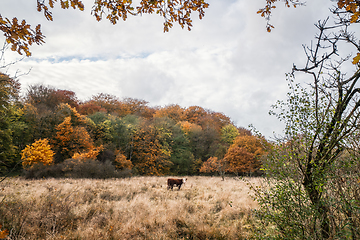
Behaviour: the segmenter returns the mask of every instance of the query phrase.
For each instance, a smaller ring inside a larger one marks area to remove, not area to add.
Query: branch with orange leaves
[[[42,35],[40,28],[40,24],[36,26],[35,30],[30,28],[32,27],[23,20],[20,24],[17,18],[14,18],[11,20],[7,18],[3,18],[0,14],[0,29],[4,34],[7,43],[11,45],[11,51],[17,51],[21,56],[24,52],[28,56],[32,55],[29,50],[29,46],[30,46],[34,43],[39,44],[37,45],[44,43],[44,35]]]
[[[164,17],[164,32],[168,32],[176,21],[183,29],[186,26],[188,30],[191,30],[192,25],[191,12],[198,12],[200,20],[204,17],[204,10],[210,6],[203,0],[141,0],[138,6],[134,7],[132,0],[95,0],[92,9],[91,14],[95,16],[96,20],[99,21],[106,17],[112,24],[116,24],[121,18],[124,22],[129,15],[156,14]],[[21,56],[24,52],[26,56],[32,56],[29,48],[33,43],[40,44],[44,43],[45,36],[42,33],[40,23],[34,30],[24,19],[19,24],[19,20],[15,17],[11,20],[7,18],[3,18],[0,13],[0,31],[3,32],[7,42],[12,45],[10,50],[17,51]],[[47,20],[53,21],[53,15],[50,9],[54,7],[55,3],[59,2],[62,9],[67,9],[71,8],[83,11],[85,7],[81,0],[37,0],[37,11],[42,12]]]

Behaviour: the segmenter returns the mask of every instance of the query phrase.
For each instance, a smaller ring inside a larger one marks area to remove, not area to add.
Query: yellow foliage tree
[[[139,173],[145,175],[163,175],[169,172],[171,162],[169,161],[170,155],[170,149],[162,144],[160,140],[161,136],[160,131],[151,125],[147,122],[143,122],[141,128],[137,130],[134,134],[133,139],[133,154],[131,160],[134,166]]]
[[[35,141],[32,145],[28,145],[22,150],[21,155],[22,164],[24,169],[31,168],[36,164],[50,165],[53,164],[53,159],[54,153],[51,149],[51,148],[47,139],[42,139]]]

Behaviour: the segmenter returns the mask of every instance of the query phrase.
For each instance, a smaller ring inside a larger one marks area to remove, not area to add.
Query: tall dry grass
[[[60,179],[26,180],[18,178],[7,179],[0,184],[0,224],[10,231],[9,238],[14,239],[130,239],[239,239],[250,238],[254,222],[250,211],[258,206],[248,195],[249,187],[241,180],[233,178],[226,178],[224,182],[218,177],[188,177],[188,182],[179,190],[167,190],[166,177],[134,177],[125,179],[94,180],[86,179]],[[255,184],[259,179],[253,178],[249,180]]]

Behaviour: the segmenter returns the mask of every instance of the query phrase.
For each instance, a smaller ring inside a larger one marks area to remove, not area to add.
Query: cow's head
[[[184,185],[185,184],[187,180],[187,178],[183,178],[182,180]]]

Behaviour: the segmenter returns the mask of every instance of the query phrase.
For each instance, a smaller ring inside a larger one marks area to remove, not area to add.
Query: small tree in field
[[[24,169],[31,168],[36,164],[49,165],[53,164],[53,159],[54,153],[51,149],[51,148],[47,139],[42,139],[35,141],[32,145],[28,145],[22,150],[21,155],[22,164]]]
[[[227,166],[227,162],[223,159],[219,159],[216,157],[211,157],[205,162],[204,162],[200,169],[200,172],[207,173],[213,173],[218,172],[219,174],[222,178],[223,181],[226,172]]]
[[[293,72],[287,75],[290,89],[287,100],[278,102],[274,107],[274,114],[286,124],[285,136],[272,146],[264,163],[266,185],[262,188],[254,188],[260,208],[257,212],[265,226],[271,226],[273,234],[275,239],[360,239],[360,188],[359,183],[360,175],[359,150],[357,142],[360,131],[359,123],[360,115],[360,90],[359,85],[360,69],[352,54],[360,50],[360,44],[355,32],[349,31],[358,21],[352,22],[352,14],[342,10],[340,6],[332,11],[337,19],[332,26],[326,20],[317,24],[319,32],[316,36],[316,44],[310,47],[304,47],[307,59],[303,68],[293,67]],[[310,75],[313,81],[305,87],[295,81],[295,75],[299,71]],[[345,54],[339,50],[353,50]]]

